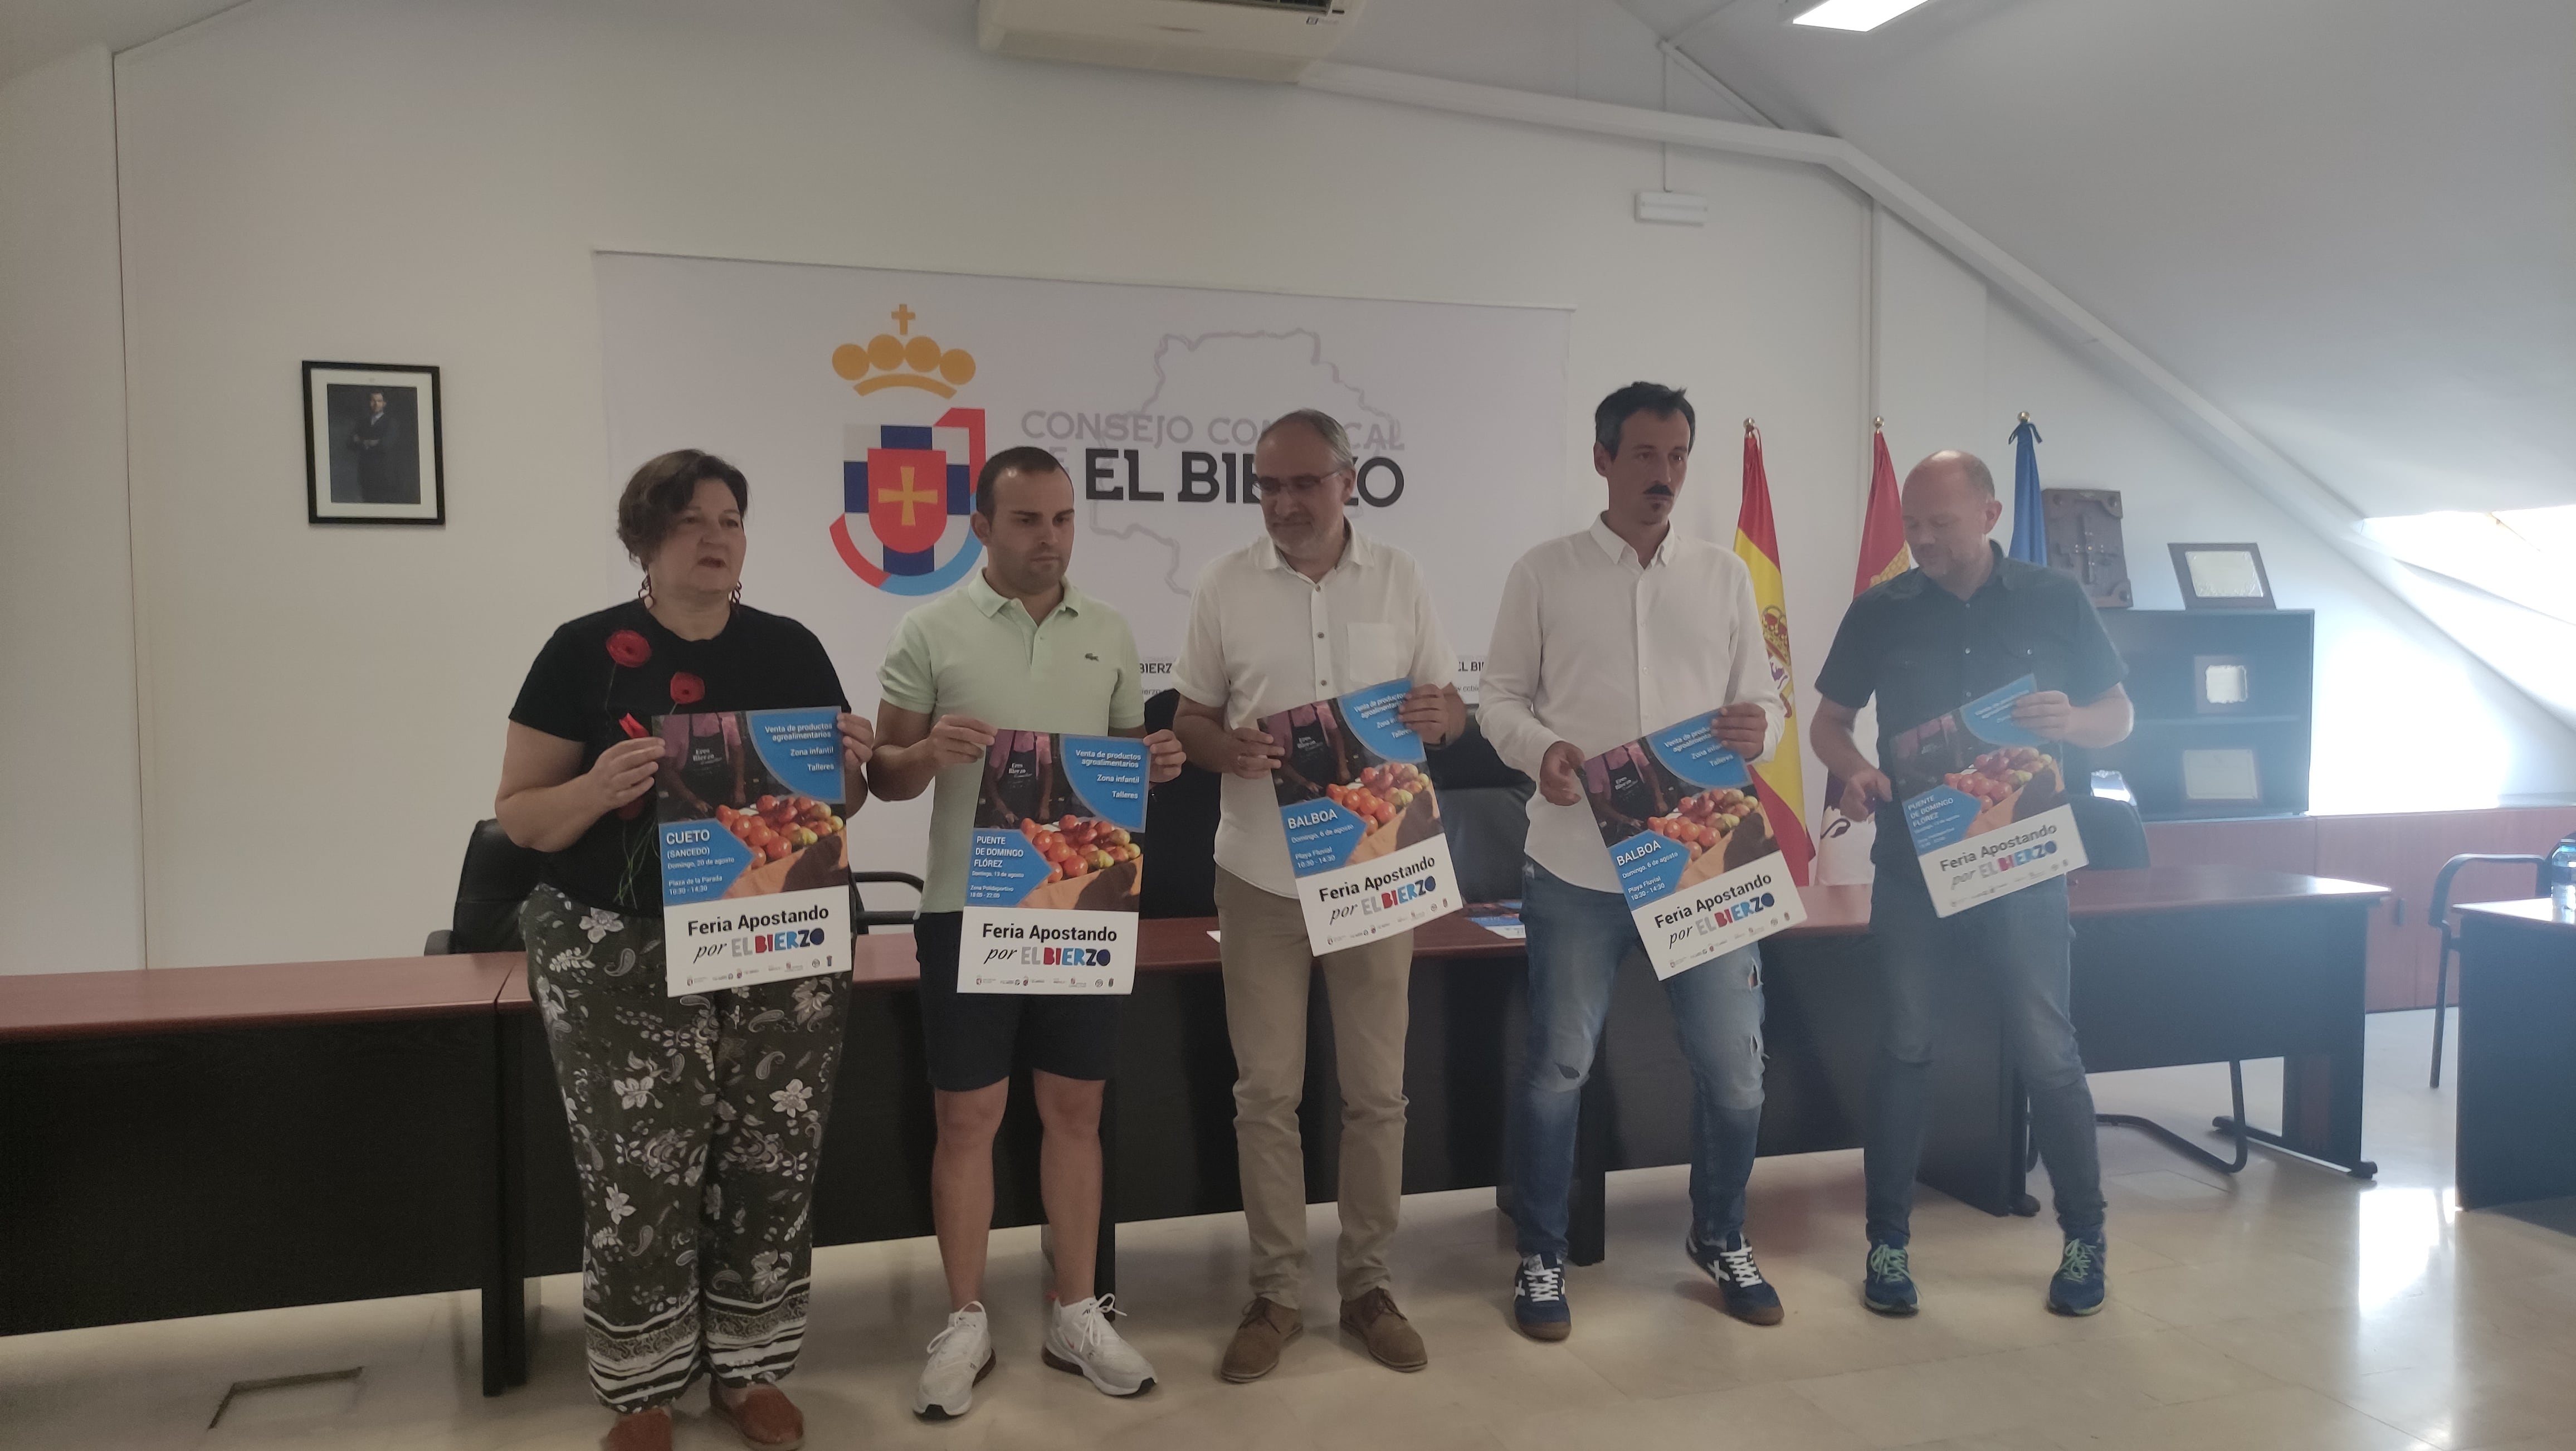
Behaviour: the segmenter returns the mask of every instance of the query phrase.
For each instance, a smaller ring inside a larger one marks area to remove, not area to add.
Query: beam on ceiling
[[[2453,632],[2416,597],[2421,584],[2403,564],[2375,546],[2359,528],[2360,514],[2351,504],[1991,240],[1846,140],[1835,137],[1324,61],[1310,68],[1297,83],[1303,89],[1509,122],[1816,166],[1838,177],[1920,232],[2122,383],[2415,612],[2483,659],[2486,653]],[[2537,697],[2491,658],[2508,684],[2572,725],[2564,705]]]

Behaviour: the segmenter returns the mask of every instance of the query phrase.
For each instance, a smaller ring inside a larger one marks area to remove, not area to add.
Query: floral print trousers
[[[566,1108],[586,1222],[583,1300],[590,1377],[598,1399],[621,1415],[675,1402],[703,1369],[729,1385],[775,1381],[794,1367],[806,1323],[812,1229],[811,1198],[852,985],[846,977],[811,977],[698,995],[667,997],[662,922],[589,908],[549,886],[538,888],[521,911],[530,975]]]

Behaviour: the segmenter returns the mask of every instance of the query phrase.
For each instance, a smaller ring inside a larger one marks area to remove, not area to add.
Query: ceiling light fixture
[[[1852,31],[1872,30],[1927,2],[1927,0],[1822,0],[1793,17],[1793,23],[1804,26]]]

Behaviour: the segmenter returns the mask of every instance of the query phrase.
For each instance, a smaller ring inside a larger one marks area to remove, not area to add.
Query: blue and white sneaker
[[[1870,1310],[1884,1315],[1901,1317],[1914,1315],[1918,1309],[1916,1288],[1911,1278],[1907,1247],[1903,1244],[1875,1240],[1869,1248],[1863,1291],[1864,1304]]]
[[[1686,1255],[1716,1282],[1726,1314],[1751,1324],[1767,1326],[1781,1324],[1785,1312],[1777,1292],[1764,1278],[1755,1263],[1749,1244],[1739,1230],[1713,1246],[1701,1240],[1694,1229],[1686,1241]]]
[[[2066,1237],[2060,1267],[2050,1282],[2047,1305],[2053,1313],[2070,1316],[2091,1316],[2101,1309],[2106,1296],[2106,1242],[2099,1229]]]
[[[1571,1326],[1570,1310],[1564,1290],[1564,1267],[1558,1255],[1535,1254],[1522,1257],[1515,1277],[1513,1309],[1516,1328],[1532,1339],[1553,1342],[1567,1339]]]

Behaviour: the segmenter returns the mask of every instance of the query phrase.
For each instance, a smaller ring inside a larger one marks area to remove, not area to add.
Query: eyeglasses
[[[1310,497],[1326,483],[1351,473],[1350,468],[1339,468],[1325,474],[1303,474],[1283,477],[1254,474],[1252,481],[1261,497],[1283,492],[1299,497]]]

